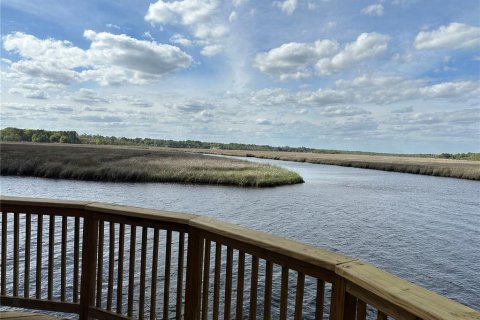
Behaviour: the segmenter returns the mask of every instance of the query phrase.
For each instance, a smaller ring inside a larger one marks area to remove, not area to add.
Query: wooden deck
[[[37,313],[17,312],[0,312],[0,319],[4,319],[13,320],[17,319],[26,320],[32,319],[35,320],[58,320],[61,318],[58,318],[42,314]]]

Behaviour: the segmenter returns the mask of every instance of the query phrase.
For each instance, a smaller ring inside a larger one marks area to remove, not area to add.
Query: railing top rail
[[[356,286],[369,294],[380,298],[395,306],[423,319],[464,319],[469,320],[480,319],[480,312],[475,310],[383,271],[371,265],[347,256],[312,246],[236,225],[219,221],[213,218],[196,215],[102,203],[81,201],[74,201],[0,196],[0,205],[2,209],[18,205],[23,208],[29,207],[36,208],[74,209],[83,211],[85,215],[98,213],[116,216],[125,216],[178,224],[191,229],[211,234],[256,248],[268,254],[276,254],[291,258],[294,261],[302,261],[308,264],[331,272],[347,280],[347,286]]]

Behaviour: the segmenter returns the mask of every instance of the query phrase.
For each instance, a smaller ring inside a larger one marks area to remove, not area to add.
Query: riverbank
[[[335,154],[327,154],[296,152],[266,151],[236,150],[208,149],[188,149],[180,149],[187,152],[245,157],[252,157],[268,159],[302,162],[331,165],[388,171],[417,174],[426,175],[475,180],[480,180],[480,161],[458,160],[398,156],[376,155]]]
[[[47,178],[98,181],[131,182],[166,182],[229,185],[248,187],[269,187],[300,183],[304,182],[302,177],[296,173],[276,166],[255,163],[239,160],[213,157],[183,152],[179,150],[109,146],[96,146],[57,144],[19,143],[0,143],[0,159],[1,175],[30,176]]]

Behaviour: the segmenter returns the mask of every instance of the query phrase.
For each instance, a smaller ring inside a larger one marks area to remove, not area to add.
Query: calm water
[[[299,172],[305,179],[305,184],[265,189],[248,189],[233,187],[160,184],[105,183],[53,180],[34,178],[0,177],[1,194],[5,195],[100,201],[207,215],[326,248],[359,258],[381,268],[476,309],[480,309],[480,188],[480,182],[331,166],[258,159],[254,161],[274,163]]]

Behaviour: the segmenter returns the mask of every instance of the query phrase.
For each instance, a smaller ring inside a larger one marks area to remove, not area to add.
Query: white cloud
[[[231,24],[232,23],[237,19],[237,15],[236,11],[232,11],[229,16],[228,20]]]
[[[388,45],[389,37],[385,35],[377,33],[362,33],[355,41],[346,44],[341,51],[338,42],[334,40],[319,40],[312,43],[299,43],[293,42],[284,44],[267,52],[260,53],[256,55],[254,65],[261,71],[276,77],[281,80],[294,79],[303,79],[311,76],[313,64],[318,75],[329,75],[348,67],[356,63],[379,55],[386,51]]]
[[[217,44],[213,45],[210,45],[206,46],[202,49],[201,54],[205,56],[210,57],[214,56],[222,52],[223,50],[223,45]]]
[[[261,71],[274,76],[282,80],[293,79],[299,79],[309,77],[311,73],[310,69],[311,65],[323,57],[330,56],[338,50],[338,42],[330,40],[319,40],[312,43],[298,43],[294,42],[284,44],[267,52],[258,54],[255,58],[255,66]]]
[[[106,25],[107,28],[111,28],[119,30],[121,29],[119,26],[114,24],[109,23],[107,24]]]
[[[232,0],[232,4],[234,7],[238,7],[243,5],[245,4],[250,0]]]
[[[185,37],[184,35],[180,34],[176,33],[178,34],[174,34],[170,39],[170,42],[183,46],[187,46],[185,47],[192,46],[194,43],[195,42]]]
[[[480,27],[472,26],[460,23],[452,23],[446,26],[442,26],[435,30],[429,31],[422,31],[418,33],[415,39],[415,47],[418,49],[455,49],[476,48],[480,47]]]
[[[40,39],[28,34],[17,32],[3,37],[3,43],[5,50],[18,54],[21,58],[16,62],[11,63],[5,73],[5,78],[20,85],[32,85],[55,88],[68,85],[75,82],[85,80],[93,80],[103,85],[127,83],[145,83],[171,73],[176,70],[188,67],[192,62],[192,58],[177,47],[144,40],[138,40],[125,35],[116,35],[105,32],[97,33],[87,29],[83,34],[91,43],[90,48],[86,50],[73,46],[70,42],[51,39]]]
[[[362,14],[370,16],[382,16],[384,12],[384,8],[382,4],[373,4],[362,9],[361,12]]]
[[[160,0],[150,4],[147,14],[145,16],[145,20],[152,23],[165,25],[170,24],[174,25],[177,24],[185,26],[189,28],[193,36],[201,41],[196,42],[196,44],[201,44],[205,46],[209,46],[218,45],[224,36],[226,36],[229,30],[217,15],[220,4],[218,0],[181,0],[169,2]],[[211,53],[211,50],[206,50],[207,53]]]
[[[291,15],[296,9],[298,5],[298,1],[296,0],[284,0],[283,2],[279,1],[275,1],[274,0],[273,5],[281,9],[281,11],[287,14],[287,15]]]
[[[328,75],[350,66],[355,63],[371,58],[375,57],[385,52],[388,46],[389,36],[373,32],[371,33],[363,33],[357,37],[355,41],[346,44],[343,50],[342,50],[334,56],[330,58],[324,58],[319,60],[316,65],[316,70],[319,75]]]
[[[143,33],[143,38],[147,39],[148,40],[152,41],[156,40],[154,38],[149,31],[147,31]]]
[[[76,101],[81,103],[92,104],[101,103],[105,103],[110,102],[106,99],[102,97],[95,91],[90,89],[82,88],[81,89],[71,95],[70,98],[71,100]]]
[[[357,107],[345,106],[347,107],[337,107],[330,106],[323,108],[320,113],[322,115],[328,117],[342,117],[353,116],[370,114],[370,112],[364,109]]]

